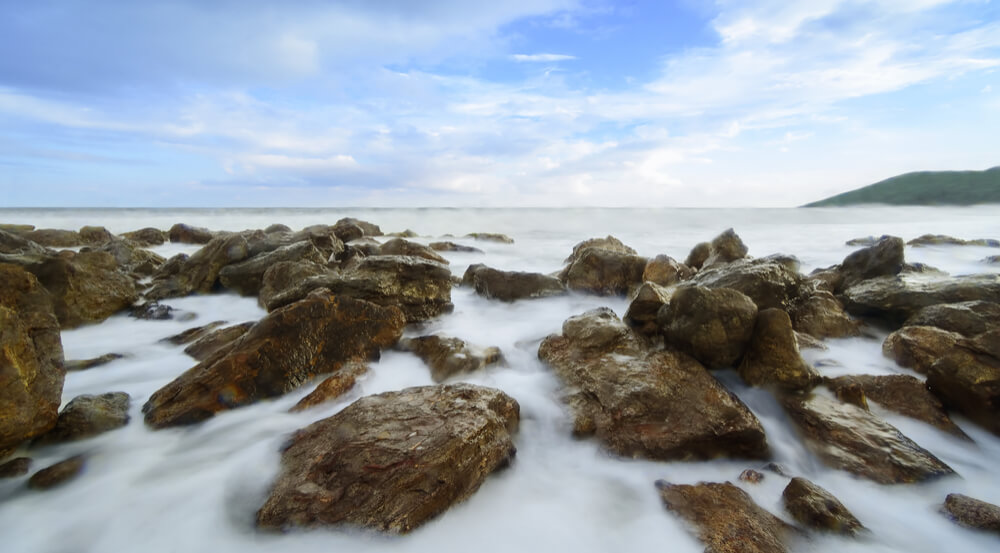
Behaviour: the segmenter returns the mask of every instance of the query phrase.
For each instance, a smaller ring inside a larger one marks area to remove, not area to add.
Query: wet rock
[[[199,227],[194,227],[179,223],[172,226],[167,233],[170,242],[175,243],[198,244],[207,244],[215,237],[215,233],[205,228]]]
[[[692,269],[668,256],[661,254],[648,261],[642,275],[643,282],[651,282],[660,286],[670,286],[691,278],[695,272]]]
[[[751,469],[746,469],[739,475],[738,480],[754,484],[761,482],[766,477],[761,472]]]
[[[88,245],[100,245],[117,239],[113,234],[104,227],[100,226],[84,226],[78,231],[80,237],[81,243]]]
[[[748,248],[742,241],[732,228],[724,231],[710,242],[710,250],[708,258],[703,262],[703,269],[715,265],[727,263],[745,258],[748,252]]]
[[[220,320],[211,322],[207,324],[187,329],[177,334],[161,339],[160,342],[165,343],[169,343],[175,345],[181,345],[193,342],[209,334],[228,322]]]
[[[803,360],[799,352],[791,322],[787,313],[779,309],[769,308],[758,312],[750,341],[738,371],[743,380],[754,386],[774,386],[788,390],[807,390],[819,383],[820,377],[816,370]]]
[[[784,490],[782,496],[786,508],[800,524],[813,529],[849,535],[854,535],[866,529],[859,521],[837,498],[821,487],[803,478],[797,477],[791,480]]]
[[[637,255],[637,252],[623,243],[618,239],[610,235],[604,238],[594,238],[583,241],[575,245],[570,256],[565,259],[563,263],[571,264],[581,258],[585,250],[592,248],[628,255]]]
[[[362,237],[350,241],[345,244],[345,251],[342,262],[345,263],[353,259],[380,255],[381,245],[378,241],[366,237]]]
[[[463,384],[405,389],[362,398],[332,417],[317,422],[296,433],[282,455],[282,470],[268,499],[257,513],[257,526],[267,529],[345,525],[363,527],[385,532],[406,534],[473,494],[489,474],[509,463],[516,451],[511,437],[518,427],[519,407],[516,401],[498,390]]]
[[[621,253],[606,249],[591,247],[581,250],[576,258],[560,273],[559,278],[569,289],[601,295],[615,295],[624,296],[634,287],[642,283],[643,274],[648,260],[644,257],[626,253]]]
[[[883,277],[867,280],[846,289],[839,297],[849,313],[857,316],[879,318],[891,324],[900,324],[913,316],[923,308],[934,305],[980,300],[992,302],[1000,302],[1000,275],[982,274],[938,279],[929,279],[917,277]]]
[[[270,225],[264,229],[264,233],[269,234],[281,232],[292,232],[291,228],[286,225],[278,223]]]
[[[345,245],[337,236],[332,227],[325,225],[313,225],[296,232],[277,230],[270,232],[254,232],[244,236],[248,242],[248,258],[252,258],[273,252],[278,249],[302,242],[309,242],[319,253],[318,262],[322,263],[341,258],[345,250]],[[272,256],[271,261],[277,262]],[[285,256],[290,259],[295,256]]]
[[[805,333],[816,338],[836,338],[860,335],[859,324],[848,315],[840,302],[829,291],[814,289],[802,300],[793,307],[789,313],[792,319],[793,326],[797,331]]]
[[[219,280],[223,286],[245,296],[257,296],[263,284],[263,275],[270,267],[279,262],[303,262],[323,265],[327,259],[310,241],[302,240],[253,257],[244,261],[227,265],[218,272]]]
[[[600,308],[566,320],[563,326],[563,334],[548,336],[539,347],[538,357],[549,364],[565,386],[564,396],[574,415],[574,433],[580,436],[595,435],[608,449],[624,456],[665,460],[678,459],[707,459],[721,456],[759,458],[767,456],[768,448],[764,432],[757,419],[736,396],[729,392],[692,358],[680,353],[649,350],[642,340],[609,309]]]
[[[0,464],[0,479],[7,478],[12,478],[22,476],[29,472],[32,461],[30,458],[24,457],[18,457]]]
[[[947,496],[941,508],[941,512],[954,522],[965,527],[988,532],[1000,535],[1000,507],[965,495],[952,493]]]
[[[842,288],[846,288],[863,281],[877,277],[897,275],[902,269],[904,262],[904,244],[901,238],[890,236],[883,236],[878,242],[871,246],[854,252],[847,256],[840,265],[839,271],[843,276]]]
[[[504,234],[494,233],[470,233],[464,236],[467,238],[471,238],[476,240],[508,244],[513,244],[514,240],[510,237]]]
[[[340,239],[346,242],[354,238],[345,238],[340,234],[343,231],[348,234],[354,233],[352,227],[356,227],[362,231],[361,236],[382,236],[383,234],[379,226],[372,223],[354,218],[349,217],[338,220],[333,226],[334,231]]]
[[[260,290],[258,294],[258,303],[263,307],[272,304],[283,293],[292,289],[300,283],[311,277],[332,273],[325,265],[309,262],[300,261],[290,262],[285,261],[273,264],[265,271],[262,277]]]
[[[981,239],[965,240],[946,235],[941,235],[925,234],[907,242],[907,245],[913,246],[942,245],[953,245],[964,246],[969,245],[973,246],[996,247],[1000,247],[1000,240],[988,239]]]
[[[923,308],[905,322],[906,326],[916,325],[937,327],[944,330],[958,333],[968,337],[973,337],[993,328],[1000,328],[1000,303],[982,300],[947,304],[935,305]]]
[[[76,253],[65,251],[38,264],[26,267],[51,294],[56,314],[63,329],[75,328],[86,323],[99,322],[120,311],[129,308],[138,297],[134,282],[120,271],[114,258],[106,252],[86,252]]]
[[[132,241],[141,247],[145,247],[161,245],[169,239],[168,233],[156,228],[148,227],[139,230],[123,233],[122,237]]]
[[[882,350],[884,356],[895,360],[898,365],[912,369],[918,373],[925,374],[936,361],[953,349],[957,342],[961,339],[961,335],[929,326],[906,326],[888,335],[883,343]]]
[[[957,348],[933,364],[928,371],[927,384],[929,390],[949,408],[959,412],[996,435],[1000,435],[1000,359],[961,348]]]
[[[995,255],[997,256],[989,256],[983,259],[981,262],[987,264],[1000,264],[1000,255]]]
[[[433,335],[402,339],[398,345],[402,350],[412,352],[430,367],[432,377],[435,382],[441,382],[455,375],[473,372],[500,361],[501,357],[500,350],[496,347],[483,347],[472,345],[458,338]]]
[[[51,253],[48,249],[18,234],[0,230],[0,253],[14,255],[24,254],[35,255],[47,255]]]
[[[0,458],[20,443],[50,430],[56,423],[65,374],[59,326],[50,295],[32,274],[14,265],[0,263],[0,407]]]
[[[483,250],[477,248],[448,241],[430,242],[429,247],[435,251],[456,252],[475,253],[484,253]]]
[[[80,251],[102,251],[111,255],[122,272],[140,277],[153,275],[166,260],[162,256],[140,247],[132,241],[114,238],[95,248],[85,248]]]
[[[481,264],[470,265],[464,275],[461,283],[465,286],[472,286],[478,294],[486,298],[510,302],[522,299],[542,298],[565,294],[566,290],[562,283],[555,277],[538,273],[503,271],[491,268]]]
[[[968,439],[967,435],[951,420],[940,401],[928,391],[925,383],[909,375],[897,374],[893,375],[856,375],[844,376],[826,380],[826,384],[839,398],[843,390],[853,387],[860,389],[865,397],[889,410],[924,422],[961,438]]]
[[[433,249],[418,243],[408,241],[401,238],[394,238],[381,245],[379,251],[379,255],[404,255],[418,257],[445,264],[449,263],[446,259],[436,253]]]
[[[65,363],[65,370],[68,372],[72,372],[86,370],[107,364],[115,360],[124,358],[124,355],[116,353],[108,353],[95,358],[93,358],[82,360],[67,360]]]
[[[801,432],[808,447],[827,465],[867,478],[882,484],[914,483],[952,474],[954,470],[905,436],[894,427],[857,406],[839,402],[818,394],[797,394],[781,397],[785,410]]]
[[[216,329],[203,334],[184,349],[184,353],[200,361],[204,361],[223,348],[234,344],[236,340],[244,335],[254,324],[254,322],[247,322],[239,324]]]
[[[661,480],[655,483],[665,507],[694,527],[700,540],[707,545],[705,553],[781,553],[787,551],[786,541],[794,534],[793,528],[756,504],[746,492],[730,483],[702,483],[695,485],[674,485]]]
[[[50,466],[35,473],[28,481],[28,487],[37,490],[46,490],[62,485],[79,476],[83,471],[85,467],[85,459],[83,455],[78,455],[65,460]]]
[[[21,234],[29,232],[35,229],[35,225],[26,224],[0,223],[0,232],[6,232],[16,234]]]
[[[800,297],[804,279],[798,272],[798,262],[794,257],[778,256],[770,256],[751,260],[737,260],[723,264],[704,268],[689,282],[693,284],[711,288],[730,288],[748,296],[760,309],[775,308],[790,310]]]
[[[646,281],[638,288],[634,295],[624,318],[625,322],[634,327],[641,333],[645,335],[659,334],[660,330],[657,320],[657,315],[660,308],[669,302],[672,292],[656,284]]]
[[[345,361],[371,359],[379,354],[379,350],[397,343],[406,322],[403,313],[396,307],[385,307],[318,289],[304,299],[271,312],[255,325],[224,355],[214,356],[192,368],[156,392],[143,407],[146,423],[155,428],[196,423],[211,417],[217,412],[247,405],[264,398],[279,396],[322,374],[329,373]]]
[[[128,394],[123,392],[110,392],[98,396],[90,395],[81,395],[70,401],[59,414],[58,420],[54,428],[34,441],[34,445],[45,445],[73,441],[91,437],[125,426],[130,420],[129,412],[130,398]]]
[[[1000,360],[1000,328],[997,329],[991,330],[978,335],[970,339],[963,339],[958,341],[958,345],[967,350],[975,353],[984,354]]]
[[[129,316],[141,320],[169,320],[173,318],[173,313],[174,309],[169,305],[161,304],[156,301],[147,301],[138,305],[132,306],[129,311]]]
[[[250,254],[246,238],[239,234],[226,234],[213,239],[188,258],[182,261],[176,273],[168,276],[164,275],[163,267],[153,278],[153,287],[145,296],[150,299],[157,300],[173,297],[181,297],[194,293],[210,294],[217,287],[220,272],[225,266],[243,261]]]
[[[23,237],[45,247],[52,248],[65,248],[76,247],[82,245],[82,241],[78,232],[74,231],[57,229],[39,229],[23,234]]]
[[[742,357],[750,341],[757,314],[757,307],[751,299],[740,292],[726,288],[710,289],[700,287],[682,286],[675,291],[670,302],[659,310],[658,319],[666,341],[713,369],[734,366]]]
[[[684,264],[696,270],[701,269],[711,254],[711,244],[708,242],[702,242],[693,247],[685,261]]]
[[[419,234],[411,229],[405,229],[407,230],[397,232],[387,233],[386,236],[404,238],[412,238],[419,237]]]
[[[289,412],[299,412],[317,405],[334,400],[342,396],[353,388],[358,378],[368,372],[370,369],[367,363],[356,361],[348,361],[334,371],[334,373],[325,379],[310,393],[301,399],[296,405],[291,408]]]
[[[805,333],[795,332],[795,337],[796,343],[800,350],[805,349],[812,349],[827,350],[828,348],[823,342]]]

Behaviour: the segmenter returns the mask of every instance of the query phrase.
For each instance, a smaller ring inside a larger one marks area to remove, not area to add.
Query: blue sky
[[[271,2],[259,0],[180,0],[172,2],[0,0],[0,206],[766,206],[793,206],[912,170],[983,169],[1000,164],[1000,3],[988,0],[784,1],[694,1],[510,0],[498,2],[380,0]]]

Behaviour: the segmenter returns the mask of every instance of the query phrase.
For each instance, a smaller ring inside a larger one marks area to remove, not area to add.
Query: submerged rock
[[[47,490],[62,485],[79,476],[84,471],[86,459],[81,455],[77,455],[43,469],[35,473],[28,481],[28,487],[37,490]]]
[[[348,361],[334,371],[334,373],[325,379],[311,392],[300,400],[296,405],[291,408],[289,412],[298,412],[337,399],[352,389],[358,378],[368,372],[370,368],[367,363],[359,361]]]
[[[941,508],[941,512],[954,522],[965,527],[988,532],[1000,535],[1000,507],[989,503],[960,494],[949,494]]]
[[[757,307],[751,299],[740,292],[726,288],[708,289],[700,287],[682,286],[675,291],[669,303],[660,309],[658,319],[667,342],[713,369],[734,366],[742,357],[750,341],[757,314]]]
[[[525,299],[541,298],[565,294],[567,290],[557,278],[539,273],[504,271],[491,268],[481,264],[476,264],[469,267],[463,277],[462,284],[474,287],[476,293],[486,298],[509,302]]]
[[[259,528],[283,530],[299,527],[347,525],[394,533],[408,533],[474,493],[489,474],[509,463],[516,451],[512,438],[519,421],[519,404],[499,390],[464,384],[456,384],[404,389],[362,398],[330,418],[324,419],[296,432],[282,456],[282,470],[268,498],[256,515]]]
[[[435,251],[456,252],[475,253],[484,253],[483,250],[477,248],[448,241],[430,242],[429,247]]]
[[[500,350],[495,347],[482,347],[471,345],[459,338],[438,336],[420,336],[422,337],[402,339],[398,345],[402,350],[412,352],[430,367],[432,377],[435,382],[441,382],[454,375],[472,372],[498,362],[501,358]]]
[[[122,392],[110,392],[98,396],[90,395],[78,396],[69,402],[60,413],[55,428],[33,441],[37,445],[44,445],[67,442],[92,437],[124,426],[131,420],[128,413],[130,402],[129,394]]]
[[[963,348],[956,348],[933,364],[928,371],[927,386],[946,406],[963,414],[996,435],[1000,435],[1000,359]]]
[[[854,535],[866,529],[860,522],[840,501],[826,490],[804,478],[797,477],[792,479],[783,491],[782,496],[786,508],[799,523],[809,528],[843,534]]]
[[[863,281],[844,290],[840,298],[848,312],[857,316],[880,318],[891,324],[901,324],[925,307],[941,304],[981,300],[992,302],[1000,302],[1000,275],[988,274],[931,279],[924,277],[907,277],[893,276],[881,277]]]
[[[973,337],[994,328],[1000,328],[1000,303],[982,300],[947,304],[935,305],[923,308],[905,322],[905,326],[919,325],[936,327],[947,331],[956,332],[967,337]]]
[[[31,458],[25,457],[18,457],[2,463],[0,463],[0,479],[9,478],[13,478],[25,475],[29,472],[32,462]]]
[[[121,359],[125,357],[123,354],[113,353],[108,353],[95,358],[80,360],[67,360],[64,365],[67,372],[80,371],[90,369],[107,364],[115,360]]]
[[[173,318],[173,314],[174,308],[168,305],[160,303],[156,301],[147,301],[141,304],[133,306],[129,309],[129,316],[141,320],[169,320]]]
[[[790,319],[786,312],[779,309],[771,308],[759,311],[749,344],[738,371],[743,380],[754,386],[774,386],[788,390],[808,390],[817,385],[821,378],[817,371],[801,358]]]
[[[900,366],[910,368],[919,373],[926,374],[932,365],[939,359],[952,350],[961,338],[959,334],[928,326],[906,326],[888,335],[882,346],[883,355],[894,360]]]

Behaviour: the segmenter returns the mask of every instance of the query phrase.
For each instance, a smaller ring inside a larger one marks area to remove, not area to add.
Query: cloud
[[[573,60],[577,57],[570,55],[544,53],[538,54],[513,54],[509,58],[517,62],[553,62]]]

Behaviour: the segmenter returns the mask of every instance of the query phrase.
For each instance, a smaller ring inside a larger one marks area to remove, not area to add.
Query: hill
[[[913,205],[968,205],[992,203],[1000,203],[1000,166],[983,171],[952,171],[914,172],[897,176],[860,188],[805,205],[804,207],[827,207],[866,204]]]

